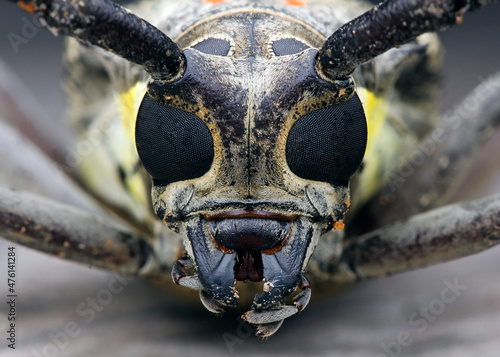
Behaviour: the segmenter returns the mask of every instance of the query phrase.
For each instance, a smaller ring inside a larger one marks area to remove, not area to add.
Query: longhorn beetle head
[[[143,67],[151,76],[136,122],[136,145],[141,162],[152,178],[154,211],[159,218],[183,234],[186,250],[195,267],[202,298],[208,306],[235,306],[239,297],[234,287],[235,280],[264,281],[264,293],[255,297],[253,309],[259,311],[276,308],[302,283],[302,274],[321,234],[333,228],[340,228],[349,204],[349,180],[362,161],[367,140],[366,123],[362,106],[355,92],[351,74],[358,66],[393,47],[409,41],[424,32],[440,30],[454,23],[463,12],[479,6],[475,1],[387,1],[341,27],[316,49],[317,37],[308,43],[291,38],[275,38],[270,31],[253,31],[237,11],[225,17],[224,23],[214,18],[209,25],[224,34],[224,26],[231,24],[235,39],[228,36],[211,37],[195,43],[189,41],[197,35],[189,32],[177,41],[187,44],[183,51],[161,31],[117,5],[103,0],[22,1],[22,7],[39,14],[53,30],[97,45]],[[265,25],[268,12],[250,14],[252,26]],[[177,270],[174,277],[178,282],[185,277]]]
[[[214,33],[220,33],[228,26],[238,35],[234,38],[207,38],[182,51],[186,65],[181,76],[174,81],[153,81],[149,86],[138,113],[136,128],[136,144],[141,161],[153,179],[153,194],[154,208],[158,217],[184,233],[186,250],[194,263],[206,297],[224,305],[235,306],[238,297],[234,287],[235,280],[264,281],[269,288],[255,300],[254,308],[265,309],[281,304],[299,284],[301,275],[321,233],[342,221],[347,208],[349,179],[362,161],[366,142],[366,122],[361,104],[354,92],[352,79],[330,81],[320,77],[315,69],[318,50],[292,39],[275,39],[270,31],[260,31],[274,14],[237,12],[205,23]],[[177,41],[186,42],[199,36],[188,33]],[[274,15],[274,26],[279,26],[280,20]],[[279,32],[284,33],[287,24],[283,23]],[[270,57],[268,47],[272,47],[274,56]]]

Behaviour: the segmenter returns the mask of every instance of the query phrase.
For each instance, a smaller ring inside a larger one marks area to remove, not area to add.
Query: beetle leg
[[[329,271],[334,281],[350,281],[380,277],[395,273],[428,266],[473,254],[490,248],[500,243],[500,195],[496,195],[465,203],[454,204],[414,216],[406,221],[400,222],[361,236],[346,247],[339,263],[330,265]]]
[[[393,176],[387,179],[387,186],[379,192],[359,215],[364,217],[369,216],[363,223],[370,222],[370,227],[366,230],[378,228],[395,221],[408,218],[416,214],[447,203],[465,177],[481,148],[500,126],[500,72],[489,77],[468,95],[461,104],[456,106],[451,114],[443,117],[437,127],[424,139],[416,150],[410,154],[423,159],[413,166],[409,160],[411,174],[406,173],[409,169],[405,166],[404,172],[397,173]]]
[[[105,212],[92,197],[76,184],[70,170],[64,162],[62,153],[57,151],[68,145],[62,138],[55,138],[67,134],[58,129],[56,124],[49,121],[45,124],[43,112],[29,96],[29,91],[19,84],[19,79],[15,78],[5,65],[0,61],[0,125],[0,160],[2,168],[0,175],[0,184],[6,186],[25,190],[50,197],[66,204],[105,216]],[[35,120],[36,115],[44,121],[43,130],[39,130]],[[49,137],[44,134],[46,130],[53,133],[54,137]],[[77,172],[73,169],[73,173]]]
[[[23,245],[70,260],[128,275],[135,275],[143,272],[147,264],[148,269],[154,266],[155,260],[150,247],[145,238],[139,234],[121,227],[102,218],[58,202],[25,192],[10,189],[0,188],[0,236]]]
[[[269,337],[277,331],[283,322],[285,318],[292,316],[301,311],[306,307],[309,302],[311,295],[311,287],[309,282],[306,277],[302,275],[299,286],[303,291],[294,298],[293,305],[279,305],[268,308],[261,311],[253,310],[249,311],[242,315],[243,319],[252,324],[256,325],[256,336],[263,337]]]

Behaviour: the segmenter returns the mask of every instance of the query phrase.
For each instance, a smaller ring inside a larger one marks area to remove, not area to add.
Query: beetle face
[[[184,51],[186,66],[182,79],[169,83],[151,82],[139,111],[136,128],[136,143],[142,163],[153,179],[153,204],[157,216],[184,234],[186,248],[197,269],[198,276],[207,294],[224,305],[237,305],[237,293],[233,288],[235,280],[265,281],[265,292],[255,300],[255,308],[263,309],[282,303],[294,290],[320,235],[331,228],[340,226],[348,207],[348,181],[362,160],[366,143],[366,123],[362,107],[350,80],[334,83],[320,79],[315,70],[316,50],[295,39],[270,40],[264,33],[249,29],[239,42],[245,42],[249,51],[239,54],[231,53],[231,47],[240,48],[241,43],[232,44],[223,38],[209,38]],[[254,39],[258,32],[264,38]],[[274,48],[271,57],[268,48]]]

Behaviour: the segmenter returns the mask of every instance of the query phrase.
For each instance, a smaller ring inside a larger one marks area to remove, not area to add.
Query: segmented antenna
[[[47,24],[50,29],[58,33],[74,37],[112,52],[119,56],[144,68],[156,80],[168,80],[176,76],[181,68],[183,61],[182,53],[177,45],[161,31],[149,23],[133,14],[119,5],[107,0],[8,0],[17,3],[25,10],[39,15]]]
[[[365,13],[342,26],[328,38],[319,53],[319,67],[328,78],[335,79],[345,79],[361,64],[394,47],[410,41],[423,33],[439,31],[461,23],[465,13],[473,11],[498,0],[390,0],[382,3]]]

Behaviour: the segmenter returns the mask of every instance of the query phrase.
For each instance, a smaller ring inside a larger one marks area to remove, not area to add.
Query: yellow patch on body
[[[367,121],[368,137],[367,145],[363,163],[364,167],[359,177],[359,182],[357,190],[358,204],[364,202],[372,196],[380,187],[382,183],[382,179],[379,174],[380,160],[384,160],[377,148],[383,139],[384,132],[383,128],[386,121],[388,103],[386,99],[382,97],[377,97],[374,93],[362,88],[358,88],[357,92],[363,105]]]
[[[114,150],[120,163],[126,174],[125,183],[127,188],[134,199],[145,205],[149,204],[146,194],[142,175],[140,170],[136,170],[139,160],[135,145],[135,127],[138,111],[144,95],[146,91],[146,84],[143,82],[137,82],[136,85],[132,86],[128,92],[121,93],[118,97],[118,108],[125,135],[121,137],[115,142],[116,150]],[[132,143],[132,149],[124,149],[131,146],[130,143]]]

